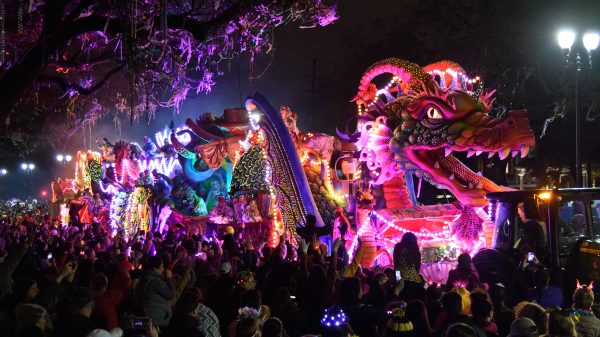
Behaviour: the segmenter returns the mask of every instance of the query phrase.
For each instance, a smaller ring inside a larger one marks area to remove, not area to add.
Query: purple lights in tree
[[[28,109],[34,104],[42,111],[64,113],[66,108],[70,124],[83,126],[90,123],[116,106],[121,114],[129,115],[132,121],[145,114],[152,115],[158,106],[172,107],[178,112],[190,92],[208,93],[222,73],[221,62],[248,52],[252,60],[258,53],[272,53],[272,29],[295,22],[302,27],[325,26],[337,20],[334,4],[321,0],[285,1],[281,0],[245,1],[227,0],[165,1],[139,0],[81,0],[63,1],[58,4],[44,0],[32,0],[30,8],[22,17],[24,30],[18,33],[11,23],[17,19],[11,3],[7,1],[3,19],[7,22],[6,34],[0,34],[0,45],[6,45],[5,59],[0,68],[0,88],[4,99],[0,114],[3,120]],[[90,103],[95,99],[102,104],[99,110]]]

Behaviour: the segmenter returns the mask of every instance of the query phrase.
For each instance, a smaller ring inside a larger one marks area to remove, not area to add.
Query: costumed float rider
[[[341,238],[343,242],[347,249],[349,248],[348,244],[351,244],[353,240],[355,235],[349,221],[343,212],[343,207],[337,207],[335,214],[335,218],[333,228],[333,240],[334,242],[337,238]]]
[[[215,231],[217,231],[219,227],[223,228],[228,226],[232,224],[234,220],[234,209],[227,204],[227,200],[224,196],[219,196],[218,201],[218,205],[212,208],[213,209],[209,212],[209,216],[207,224],[207,236],[211,237]]]
[[[296,231],[298,235],[308,243],[311,248],[317,248],[312,246],[313,241],[316,241],[318,237],[331,235],[333,226],[331,224],[320,227],[316,227],[316,217],[312,214],[307,214],[305,224],[303,227],[298,227]]]

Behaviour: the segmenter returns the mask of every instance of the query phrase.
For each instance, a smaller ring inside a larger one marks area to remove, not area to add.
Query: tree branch
[[[39,82],[43,82],[52,83],[58,85],[62,90],[67,91],[72,90],[76,91],[79,95],[88,96],[93,94],[102,87],[106,84],[111,77],[121,71],[125,65],[125,63],[120,64],[120,65],[106,73],[102,79],[92,86],[88,88],[83,87],[77,84],[67,82],[63,77],[55,76],[39,76],[38,79]]]

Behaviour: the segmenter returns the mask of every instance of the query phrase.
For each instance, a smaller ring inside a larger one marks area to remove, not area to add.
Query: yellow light
[[[547,192],[543,192],[539,194],[538,193],[538,198],[543,199],[541,200],[546,200],[550,199],[550,198],[552,195],[552,193],[548,191]]]

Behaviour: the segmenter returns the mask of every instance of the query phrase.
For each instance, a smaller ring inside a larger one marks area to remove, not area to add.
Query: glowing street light
[[[21,163],[21,169],[27,174],[26,185],[27,183],[28,198],[32,197],[31,196],[31,191],[30,172],[31,172],[35,169],[35,165],[32,163],[27,163],[23,162],[25,163]]]
[[[68,155],[58,154],[56,156],[56,160],[61,164],[67,163],[71,162],[72,158],[72,156],[67,154]]]
[[[581,41],[577,41],[577,34],[574,30],[566,29],[558,32],[557,37],[557,41],[561,49],[566,50],[565,60],[567,68],[571,68],[575,70],[575,131],[575,166],[576,187],[581,187],[585,185],[582,182],[581,143],[581,131],[580,102],[580,95],[579,78],[580,74],[584,69],[582,59],[584,55],[587,55],[588,66],[587,69],[592,69],[592,51],[596,49],[600,41],[600,35],[596,32],[590,32],[586,33],[582,36]],[[574,58],[572,61],[571,54],[573,50]]]
[[[574,42],[576,37],[576,33],[574,31],[570,30],[561,30],[557,35],[557,37],[558,43],[562,50],[563,49],[570,49],[572,46]]]
[[[594,32],[592,33],[587,33],[583,36],[582,41],[584,46],[588,52],[590,52],[594,50],[598,47],[600,40],[600,36],[598,33]]]
[[[7,175],[8,173],[8,171],[7,170],[3,168],[4,169],[0,169],[0,175],[3,176]]]

